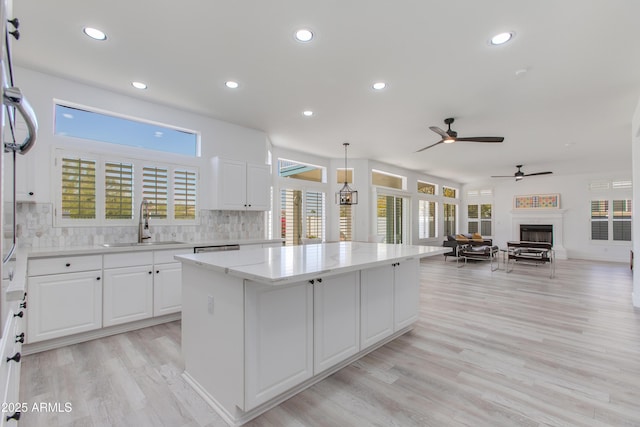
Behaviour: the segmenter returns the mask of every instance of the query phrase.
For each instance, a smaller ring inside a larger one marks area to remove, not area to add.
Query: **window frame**
[[[151,226],[158,225],[199,225],[200,217],[199,211],[201,203],[200,175],[198,167],[190,164],[182,164],[151,161],[133,157],[125,157],[98,152],[85,152],[63,148],[55,148],[53,157],[54,163],[55,179],[51,180],[51,189],[54,199],[53,227],[111,226],[134,226],[138,224],[139,218],[139,208],[142,197],[142,187],[143,181],[142,172],[144,167],[159,167],[168,169],[168,195],[167,218],[163,219],[156,218],[151,220]],[[62,189],[61,185],[62,163],[62,158],[79,158],[95,160],[96,164],[96,217],[92,219],[75,219],[62,217]],[[131,163],[133,167],[133,214],[131,219],[106,219],[105,202],[105,162],[124,163]],[[195,218],[191,219],[174,219],[174,176],[175,170],[187,170],[195,173],[196,185]]]

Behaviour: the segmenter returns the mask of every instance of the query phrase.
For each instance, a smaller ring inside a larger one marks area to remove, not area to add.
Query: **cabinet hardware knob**
[[[7,362],[11,361],[20,362],[21,358],[21,356],[20,352],[17,352],[14,356],[10,357],[7,357],[6,360]]]
[[[310,280],[309,281],[310,284],[314,284],[315,281],[312,279]]]
[[[319,278],[317,279],[318,283],[322,283],[322,278]]]
[[[101,277],[97,277],[96,280],[99,280],[97,281],[101,280]]]
[[[34,194],[34,192],[28,192],[29,197],[30,196],[33,196]]]
[[[150,271],[149,270],[148,274],[152,274],[154,272]]]
[[[156,270],[156,274],[159,274],[160,271],[158,270]]]
[[[18,343],[16,342],[24,343],[24,340],[25,336],[24,332],[20,334],[15,336],[15,342]]]
[[[66,267],[70,267],[71,264],[70,263],[66,263],[65,265]]]
[[[22,298],[23,301],[26,300],[27,294],[27,292],[24,292],[23,299]]]
[[[24,314],[23,315],[23,311],[20,311],[20,312],[13,315],[13,317],[18,317],[22,318]]]
[[[27,308],[27,302],[25,301],[21,303],[20,302],[19,308]]]
[[[8,421],[12,420],[12,419],[17,421],[20,420],[21,412],[15,412],[14,414],[10,416],[6,416],[6,421]]]

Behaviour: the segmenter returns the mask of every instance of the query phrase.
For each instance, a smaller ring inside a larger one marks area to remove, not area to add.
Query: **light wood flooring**
[[[438,257],[421,262],[421,315],[415,329],[248,423],[247,427],[319,426],[640,426],[640,311],[631,306],[632,283],[628,265],[571,260],[558,262],[555,279],[549,279],[547,268],[519,266],[509,275],[502,270],[491,273],[487,262],[470,263],[463,269]],[[180,322],[175,322],[25,357],[22,365],[21,394],[23,402],[72,402],[71,413],[24,413],[19,426],[222,426],[226,425],[185,383],[180,375],[184,367],[180,351]]]

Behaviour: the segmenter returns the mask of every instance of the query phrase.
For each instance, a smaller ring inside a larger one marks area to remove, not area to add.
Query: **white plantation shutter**
[[[419,200],[419,238],[421,239],[437,237],[436,234],[436,219],[437,203],[432,201],[423,200]]]
[[[290,189],[281,189],[281,236],[285,241],[285,245],[297,245],[301,244],[302,230],[302,191]]]
[[[168,168],[145,166],[143,168],[142,187],[142,197],[148,201],[149,214],[152,218],[163,219],[167,219],[168,197]]]
[[[353,220],[352,213],[352,205],[340,205],[340,214],[339,221],[340,241],[352,241],[352,231],[353,227],[352,224]]]
[[[325,194],[321,192],[314,192],[308,191],[305,195],[305,204],[306,238],[320,238],[324,240],[324,233],[325,216],[324,212],[325,200]]]
[[[105,162],[105,219],[133,219],[133,165],[124,163],[112,162]]]
[[[591,203],[591,240],[608,240],[608,200],[593,200]]]
[[[61,178],[61,207],[60,217],[66,219],[96,219],[96,161],[87,159],[62,157],[61,162],[62,175]]]
[[[197,177],[196,172],[187,170],[180,170],[176,169],[174,172],[174,181],[173,185],[174,191],[174,219],[195,219],[196,215],[196,201],[197,187],[196,189]]]
[[[613,219],[612,223],[613,227],[613,240],[618,241],[631,241],[632,211],[632,207],[631,200],[613,200]]]

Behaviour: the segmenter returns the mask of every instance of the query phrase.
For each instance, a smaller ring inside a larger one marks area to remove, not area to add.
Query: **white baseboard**
[[[22,348],[22,355],[27,355],[58,348],[91,340],[131,331],[148,327],[181,319],[181,312],[156,317],[94,330],[64,337],[57,338],[39,342],[24,344]]]

